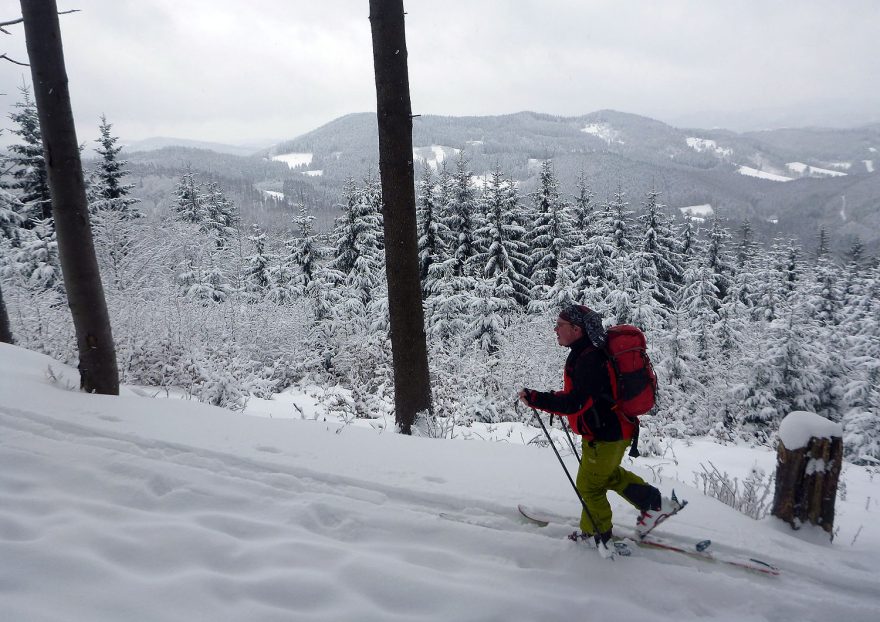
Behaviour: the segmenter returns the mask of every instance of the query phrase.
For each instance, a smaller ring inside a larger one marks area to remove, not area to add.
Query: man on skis
[[[660,491],[635,474],[621,467],[621,462],[637,428],[637,423],[615,412],[608,359],[605,349],[607,336],[599,314],[584,305],[572,305],[563,310],[556,321],[555,328],[558,345],[571,348],[564,367],[564,383],[562,391],[548,392],[524,389],[519,392],[519,399],[531,407],[568,418],[570,428],[582,436],[582,456],[575,484],[586,507],[581,516],[579,533],[571,534],[574,540],[592,535],[600,549],[608,550],[607,542],[612,538],[612,510],[606,494],[612,489],[641,511],[636,526],[637,535],[645,535],[661,521],[678,511],[682,506],[675,498],[662,497]]]

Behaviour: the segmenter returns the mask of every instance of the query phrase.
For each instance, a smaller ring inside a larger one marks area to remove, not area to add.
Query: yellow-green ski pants
[[[575,484],[596,524],[592,523],[586,512],[582,512],[580,527],[582,531],[589,534],[604,533],[612,529],[612,510],[606,494],[610,490],[615,491],[637,508],[644,505],[643,498],[656,490],[637,475],[620,467],[625,452],[630,444],[630,439],[610,442],[588,441],[582,440],[582,457]]]

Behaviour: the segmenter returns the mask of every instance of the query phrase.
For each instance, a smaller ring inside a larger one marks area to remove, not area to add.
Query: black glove
[[[523,388],[519,394],[521,399],[529,406],[533,407],[534,398],[535,398],[536,391],[528,388]]]

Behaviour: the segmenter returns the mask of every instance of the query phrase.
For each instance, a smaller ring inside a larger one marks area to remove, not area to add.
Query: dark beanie
[[[600,348],[605,345],[607,338],[605,329],[604,329],[601,315],[595,311],[584,305],[570,305],[562,310],[558,316],[562,320],[581,327],[589,338],[593,345]]]

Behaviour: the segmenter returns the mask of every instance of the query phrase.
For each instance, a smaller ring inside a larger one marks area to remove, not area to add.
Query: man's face
[[[579,339],[583,336],[583,329],[579,326],[558,318],[554,329],[557,337],[557,341],[560,346],[567,347]]]

